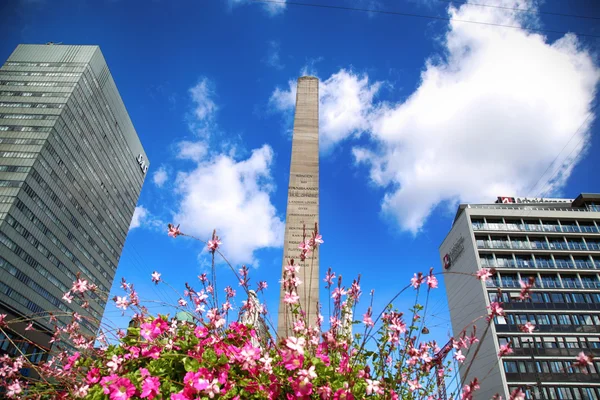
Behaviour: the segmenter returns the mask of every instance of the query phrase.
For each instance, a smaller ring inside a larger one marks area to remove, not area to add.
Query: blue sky
[[[207,268],[208,259],[199,242],[166,237],[166,222],[180,223],[183,230],[207,239],[214,227],[223,237],[223,250],[237,265],[251,263],[253,281],[266,280],[271,287],[264,299],[273,312],[277,304],[291,141],[294,79],[307,72],[321,78],[321,228],[325,241],[321,253],[321,272],[330,267],[348,279],[362,273],[362,290],[376,289],[376,304],[383,304],[408,282],[414,271],[441,270],[438,247],[449,230],[458,202],[491,202],[499,195],[576,197],[580,192],[599,192],[599,130],[594,109],[599,75],[598,38],[550,33],[533,34],[524,30],[442,20],[247,1],[3,1],[0,10],[0,59],[4,61],[19,43],[99,44],[151,163],[117,274],[137,284],[142,297],[178,300],[172,290],[152,287],[149,274],[156,269],[178,290]],[[600,36],[598,20],[553,15],[549,13],[600,16],[599,3],[586,0],[559,1],[485,0],[486,7],[432,0],[317,0],[321,4],[358,7]],[[443,287],[431,296],[433,333],[443,340],[450,328]],[[105,316],[121,325],[126,321],[110,303]],[[237,286],[225,267],[219,266],[219,282]],[[511,8],[530,9],[515,13]]]

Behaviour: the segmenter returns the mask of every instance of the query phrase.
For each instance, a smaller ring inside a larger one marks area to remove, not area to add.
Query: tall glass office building
[[[506,316],[493,319],[467,377],[466,371],[475,351],[474,345],[459,372],[464,385],[476,377],[482,382],[474,398],[488,399],[497,393],[507,399],[513,390],[521,388],[529,399],[600,399],[600,194],[581,194],[575,199],[552,199],[503,197],[493,204],[461,204],[451,230],[440,247],[440,256],[445,268],[444,277],[454,334],[458,336],[465,327],[469,333],[476,318],[489,314],[486,308],[492,302],[502,302]],[[596,360],[584,369],[574,368],[575,357],[581,352],[594,356]],[[474,275],[483,268],[496,269],[490,280],[483,282],[465,275]],[[520,300],[521,282],[534,282],[529,300]],[[514,352],[499,359],[497,354],[501,346],[509,343]],[[475,322],[479,336],[487,329],[485,318]],[[532,334],[521,329],[528,321],[536,325]]]
[[[107,301],[96,296],[87,309],[76,299],[69,303],[62,299],[80,272],[82,279],[95,283],[104,294],[110,290],[134,210],[142,187],[149,162],[104,59],[98,46],[19,45],[0,70],[0,314],[7,314],[7,320],[28,316],[37,316],[33,331],[25,331],[25,323],[11,324],[7,333],[23,352],[37,360],[48,346],[52,328],[46,312],[65,315],[62,320],[71,321],[66,315],[76,312],[85,317],[81,324],[84,333],[96,334]],[[12,353],[17,351],[6,337],[0,337],[0,351]],[[23,335],[40,345],[32,347],[22,340]]]

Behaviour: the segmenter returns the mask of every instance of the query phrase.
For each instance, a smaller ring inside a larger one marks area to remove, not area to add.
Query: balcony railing
[[[575,268],[575,264],[574,263],[570,261],[561,260],[557,260],[555,261],[556,265],[556,268],[563,269],[573,269]]]
[[[569,303],[553,303],[549,302],[541,303],[536,303],[524,301],[519,301],[517,302],[507,302],[503,303],[503,308],[506,310],[521,310],[525,311],[532,310],[555,310],[592,311],[600,311],[600,304],[592,303],[583,303],[579,302]]]
[[[583,243],[579,243],[569,242],[568,245],[568,249],[571,250],[584,250],[582,251],[588,250],[585,244]]]
[[[595,356],[600,356],[600,349],[588,348],[583,349],[581,348],[532,348],[522,347],[524,348],[513,348],[513,356],[527,356],[531,357],[532,355],[539,356],[550,356],[554,357],[558,356],[569,357],[575,357],[582,351],[588,352]]]
[[[484,268],[492,268],[501,269],[505,268],[536,269],[600,269],[600,262],[594,263],[590,261],[580,262],[574,263],[570,261],[558,260],[554,263],[547,260],[539,261],[541,260],[531,261],[523,261],[517,260],[517,262],[511,261],[507,261],[500,263],[495,263],[484,258],[481,258],[481,266]]]
[[[545,332],[562,333],[600,333],[600,326],[588,325],[546,325],[536,324],[536,331],[539,331],[541,333]],[[520,332],[520,329],[518,325],[500,324],[495,324],[496,332]]]
[[[600,251],[600,243],[598,243],[588,242],[587,245],[588,249],[594,251]]]
[[[594,243],[588,243],[586,248],[586,244],[582,242],[578,243],[571,242],[567,243],[554,241],[549,243],[543,242],[530,242],[532,243],[516,241],[516,242],[489,241],[477,240],[477,249],[495,249],[534,250],[555,250],[594,251],[600,251],[600,244]]]
[[[600,379],[600,374],[596,373],[594,374],[572,373],[506,373],[506,378],[509,383],[515,382],[519,383],[524,382],[535,382],[538,380],[545,382],[550,382],[587,383],[597,383]]]
[[[595,289],[600,288],[600,283],[598,282],[582,281],[582,286],[585,288],[591,288]]]
[[[541,285],[540,287],[547,288],[562,288],[562,286],[560,282],[558,281],[542,280]]]
[[[527,224],[519,224],[487,223],[472,223],[473,230],[480,231],[480,230],[487,231],[513,231],[536,232],[577,233],[597,233],[600,231],[594,226],[584,226],[582,227],[566,225],[561,226],[553,225]]]
[[[538,250],[545,250],[549,249],[549,244],[546,242],[531,242],[531,249]]]
[[[524,204],[516,204],[515,206],[511,206],[506,204],[469,204],[466,208],[489,209],[494,209],[498,210],[501,209],[517,211],[523,210],[534,211],[555,211],[578,212],[599,212],[592,207],[588,208],[562,207],[552,207],[542,206],[535,204],[530,205]]]
[[[596,282],[586,282],[582,283],[574,281],[563,281],[562,284],[557,281],[536,281],[533,287],[537,289],[540,289],[544,288],[549,289],[565,289],[572,288],[576,289],[587,288],[596,289],[600,288],[600,283]],[[488,280],[485,285],[489,288],[520,288],[520,282],[510,281],[504,281],[501,283],[497,281]]]
[[[567,281],[563,279],[563,287],[566,288],[582,288],[582,284],[580,282],[576,281]]]
[[[595,267],[594,263],[590,261],[576,261],[575,264],[575,268],[580,269],[594,269]]]

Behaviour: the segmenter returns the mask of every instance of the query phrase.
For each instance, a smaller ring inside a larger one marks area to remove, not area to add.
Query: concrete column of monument
[[[319,257],[318,250],[310,256],[304,262],[300,262],[298,245],[303,241],[303,226],[306,225],[306,234],[308,240],[319,218],[319,126],[318,122],[319,112],[318,77],[299,77],[297,85],[297,89],[288,195],[282,271],[292,258],[301,265],[299,276],[303,283],[298,289],[302,310],[306,312],[309,323],[315,324],[317,313],[317,305],[319,298]],[[288,335],[291,323],[287,305],[282,302],[284,293],[282,288],[278,316],[278,334],[284,337]]]

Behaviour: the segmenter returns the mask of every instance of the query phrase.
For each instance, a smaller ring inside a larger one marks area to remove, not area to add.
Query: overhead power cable
[[[568,171],[575,162],[579,161],[579,157],[584,150],[585,150],[585,146],[580,146],[586,137],[586,135],[583,135],[574,147],[565,158],[565,161],[569,159],[575,150],[579,147],[579,149],[575,155],[571,159],[571,160],[565,168],[562,168],[560,164],[559,164],[557,169],[554,171],[541,189],[536,197],[539,197],[544,194],[547,185],[549,190],[551,188],[551,184],[552,180],[560,174],[561,170],[565,170]],[[594,111],[598,109],[599,105],[592,111],[586,120],[592,115],[594,115]]]
[[[295,1],[273,0],[251,0],[256,3],[273,4],[288,5],[306,7],[341,10],[352,11],[356,11],[379,14],[402,16],[436,20],[475,24],[489,26],[509,28],[532,32],[551,33],[563,35],[571,33],[577,36],[584,37],[600,38],[600,35],[595,35],[576,32],[572,32],[535,28],[529,28],[512,25],[506,25],[479,21],[463,20],[454,18],[412,13],[387,10],[373,9],[352,7],[314,3],[308,3]]]
[[[448,4],[467,5],[490,8],[502,9],[512,11],[524,13],[538,14],[559,16],[577,18],[587,19],[600,20],[600,17],[570,14],[561,13],[544,11],[539,10],[535,9],[529,9],[515,8],[495,5],[479,3],[459,1],[447,0],[437,0],[437,1]]]
[[[539,179],[526,191],[527,196],[536,188],[542,179],[546,174],[555,164],[559,157],[573,139],[581,130],[585,126],[587,126],[587,123],[592,116],[593,116],[600,105],[600,102],[595,108],[590,111],[585,119],[578,128],[574,132],[557,155],[551,162],[546,169],[541,175]],[[550,176],[546,182],[540,189],[541,192],[545,187],[552,179],[556,173],[553,172]],[[574,148],[569,155],[571,154],[574,149],[578,147],[580,143],[586,135],[583,136]],[[571,164],[576,160],[578,156],[571,162]],[[538,197],[540,194],[538,192]],[[560,171],[560,164],[559,169]]]

